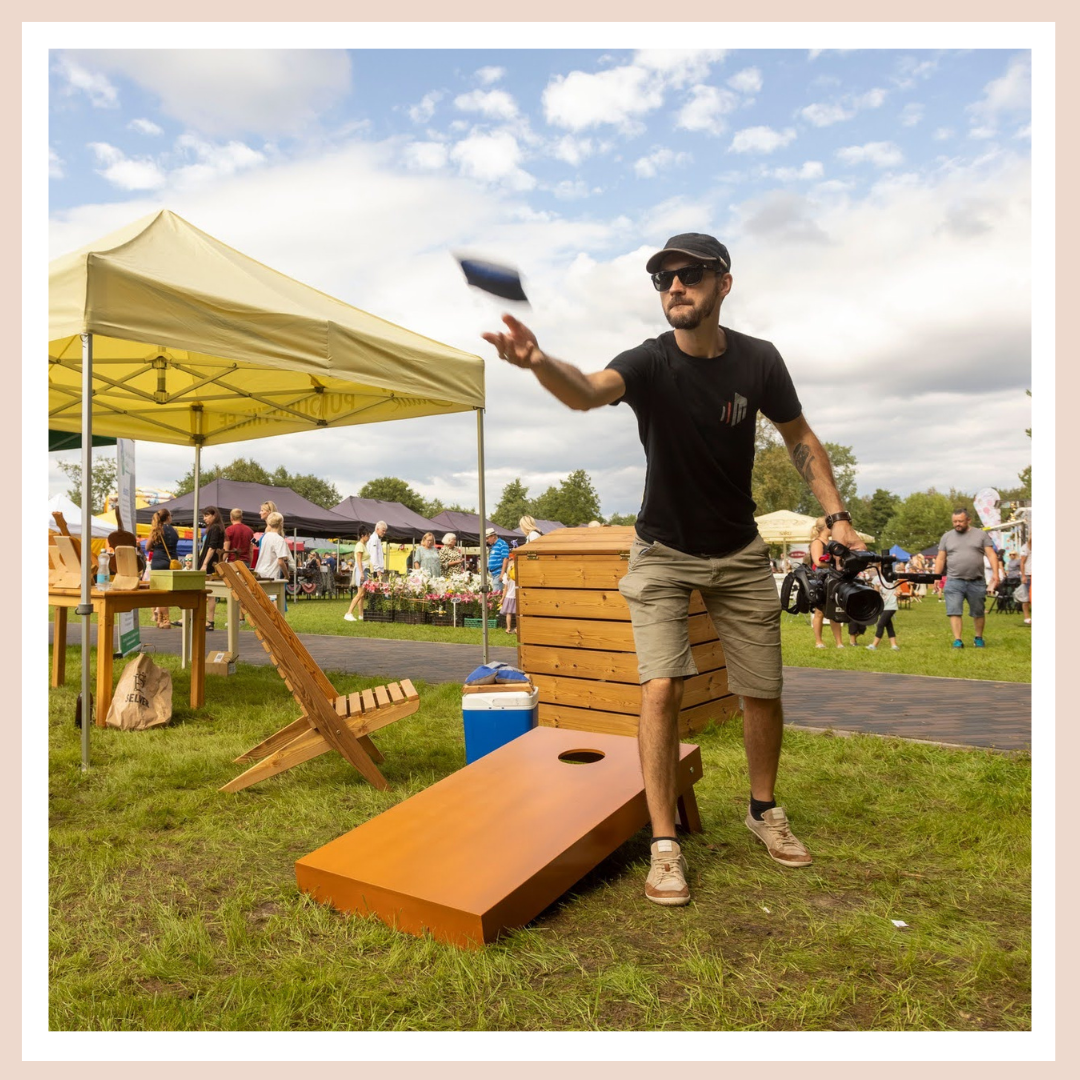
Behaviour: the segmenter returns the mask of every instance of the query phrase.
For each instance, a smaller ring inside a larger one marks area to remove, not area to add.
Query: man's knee
[[[641,684],[642,704],[642,711],[651,710],[666,712],[678,708],[681,703],[684,679],[680,677],[662,677],[649,680]]]

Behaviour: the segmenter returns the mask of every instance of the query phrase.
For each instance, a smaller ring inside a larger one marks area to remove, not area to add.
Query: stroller
[[[1015,594],[1021,583],[1020,579],[1016,577],[1005,578],[1000,582],[996,591],[993,595],[993,611],[997,613],[1017,613],[1022,610],[1020,602],[1016,599]]]

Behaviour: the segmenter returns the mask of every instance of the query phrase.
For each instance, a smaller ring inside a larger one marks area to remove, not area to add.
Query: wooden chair
[[[383,790],[389,786],[375,764],[385,760],[369,737],[373,732],[418,710],[419,698],[410,680],[340,696],[244,563],[217,563],[216,572],[230,587],[257,635],[303,712],[302,716],[242,755],[235,762],[258,762],[219,790],[235,792],[335,748],[373,785]]]

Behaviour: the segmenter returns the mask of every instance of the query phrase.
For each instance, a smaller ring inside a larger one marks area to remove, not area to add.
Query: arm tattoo
[[[810,447],[804,443],[800,442],[792,449],[792,460],[796,469],[807,483],[812,486],[814,475],[812,464],[814,460]]]

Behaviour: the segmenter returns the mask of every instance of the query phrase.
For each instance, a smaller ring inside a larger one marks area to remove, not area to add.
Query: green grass
[[[174,656],[154,657],[173,672],[175,717],[170,727],[142,733],[92,730],[90,771],[81,772],[79,733],[72,724],[79,661],[73,648],[66,685],[50,692],[50,1026],[56,1030],[1023,1030],[1030,1028],[1030,761],[1027,755],[958,750],[866,736],[844,738],[791,731],[786,736],[779,795],[816,861],[808,870],[788,871],[771,862],[743,824],[747,784],[738,720],[698,735],[705,773],[696,790],[706,832],[686,839],[694,902],[685,909],[658,908],[642,896],[648,836],[639,833],[528,926],[479,951],[465,951],[392,931],[376,920],[338,914],[297,892],[293,861],[465,764],[458,687],[420,685],[421,710],[377,735],[391,790],[378,792],[332,752],[234,796],[215,790],[240,770],[230,759],[298,714],[275,670],[241,665],[236,676],[217,681],[204,709],[187,708],[188,677]],[[333,674],[339,691],[363,688],[372,680]]]

